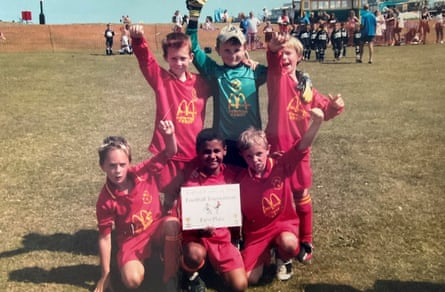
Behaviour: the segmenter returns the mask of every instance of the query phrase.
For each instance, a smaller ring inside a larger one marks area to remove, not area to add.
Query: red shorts
[[[117,254],[117,262],[119,270],[128,262],[133,260],[137,260],[141,262],[151,257],[153,245],[158,245],[162,242],[162,238],[163,234],[162,230],[163,225],[168,217],[163,217],[158,220],[152,223],[150,227],[143,232],[135,236],[130,237],[126,240],[122,242]]]
[[[183,231],[183,244],[190,242],[196,242],[202,244],[205,248],[207,252],[207,257],[213,268],[220,273],[225,273],[240,268],[244,268],[243,260],[239,251],[231,242],[231,237],[229,229],[225,228],[217,228],[213,236],[209,237],[200,237],[196,231]]]
[[[275,245],[275,240],[281,233],[285,232],[289,232],[294,234],[298,238],[299,231],[298,230],[298,226],[295,222],[287,221],[283,221],[285,222],[280,222],[273,228],[273,232],[268,231],[261,234],[256,238],[249,238],[248,235],[245,239],[245,243],[244,248],[241,252],[244,263],[245,268],[247,272],[251,271],[255,268],[262,265],[267,265],[270,260],[269,249]],[[297,256],[299,249],[297,249],[292,256]]]

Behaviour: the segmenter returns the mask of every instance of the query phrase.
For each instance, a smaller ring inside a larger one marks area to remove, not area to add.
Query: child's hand
[[[94,292],[102,292],[107,291],[107,289],[112,292],[114,291],[111,286],[110,283],[110,274],[107,274],[107,275],[100,278],[95,288]]]
[[[328,96],[331,102],[330,105],[336,109],[340,109],[344,107],[344,101],[341,95],[342,94],[337,94],[336,96],[332,96],[330,93]]]
[[[144,30],[142,25],[132,25],[129,30],[131,38],[139,38],[143,37],[144,34]]]
[[[269,50],[273,52],[277,52],[283,48],[284,48],[284,44],[289,40],[290,36],[290,35],[286,33],[281,33],[275,32],[273,33],[272,34],[272,38],[268,45]]]
[[[324,119],[324,115],[323,111],[319,108],[312,108],[311,111],[311,117],[313,122],[316,123],[322,123],[322,122]]]
[[[245,65],[249,67],[253,70],[255,70],[257,67],[259,63],[259,62],[253,60],[249,58],[249,56],[247,52],[246,51],[246,56],[241,62]]]
[[[173,135],[175,131],[174,125],[172,121],[168,120],[162,120],[164,121],[160,121],[159,128],[163,133],[163,135]]]

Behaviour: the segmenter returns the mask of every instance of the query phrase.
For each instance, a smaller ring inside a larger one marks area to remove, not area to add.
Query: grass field
[[[377,47],[374,65],[355,64],[350,48],[349,57],[336,64],[302,63],[300,67],[311,74],[316,88],[323,93],[342,93],[346,103],[345,114],[323,125],[313,148],[314,185],[312,189],[314,204],[314,232],[315,256],[312,265],[294,265],[294,277],[288,282],[267,282],[248,291],[406,291],[445,291],[445,86],[444,82],[445,46],[427,45],[423,46]],[[140,73],[134,56],[104,56],[101,51],[90,51],[46,53],[0,53],[0,60],[0,170],[0,291],[92,291],[99,274],[96,239],[95,201],[105,178],[98,165],[97,148],[104,136],[112,134],[125,135],[133,145],[135,162],[149,156],[146,150],[153,127],[153,94]],[[264,62],[264,50],[250,54],[254,59]],[[262,109],[266,109],[266,90],[262,87]],[[160,291],[147,284],[148,291]],[[211,114],[209,110],[207,125],[211,124]]]

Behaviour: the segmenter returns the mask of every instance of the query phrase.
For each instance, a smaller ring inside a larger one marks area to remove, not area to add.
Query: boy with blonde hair
[[[290,179],[296,170],[300,160],[304,157],[313,141],[323,120],[323,113],[320,109],[312,108],[311,113],[313,120],[308,130],[304,133],[303,137],[290,148],[278,159],[274,159],[269,156],[271,147],[268,142],[264,131],[250,128],[242,133],[238,142],[238,146],[249,168],[244,169],[239,178],[240,184],[241,204],[243,219],[242,230],[244,245],[242,252],[245,267],[250,284],[256,284],[262,276],[264,267],[268,262],[270,248],[275,248],[277,253],[277,278],[282,281],[290,279],[292,272],[290,259],[298,255],[300,250],[299,237],[299,219],[294,207]]]
[[[180,254],[180,223],[176,217],[162,215],[160,194],[157,176],[166,163],[177,152],[174,124],[170,121],[160,121],[159,128],[165,140],[165,148],[157,155],[134,166],[131,166],[131,147],[125,138],[118,136],[110,136],[105,138],[98,151],[100,168],[106,173],[106,181],[99,195],[96,205],[96,211],[99,233],[98,241],[101,275],[94,292],[105,292],[110,285],[110,272],[112,245],[111,233],[113,229],[116,236],[117,250],[117,263],[123,284],[129,288],[136,288],[140,286],[146,273],[143,261],[153,256],[154,247],[161,247],[164,266],[163,282],[166,286],[166,291],[177,291],[177,284],[178,258]]]
[[[269,98],[268,103],[268,113],[269,119],[265,130],[273,152],[280,152],[289,150],[294,144],[299,142],[309,127],[312,108],[318,108],[323,111],[325,121],[333,118],[341,113],[344,107],[344,102],[340,94],[327,97],[321,94],[313,87],[308,75],[297,70],[297,66],[302,59],[303,47],[299,40],[286,34],[276,34],[269,44],[267,54],[268,68],[267,85]],[[310,147],[298,164],[291,179],[293,194],[297,213],[300,219],[300,240],[301,246],[300,253],[297,258],[302,262],[309,262],[312,256],[312,201],[308,190],[312,184],[312,173],[310,163]]]

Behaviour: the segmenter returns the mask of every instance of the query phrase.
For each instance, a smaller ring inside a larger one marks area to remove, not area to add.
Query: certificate
[[[226,184],[222,185],[203,186],[191,187],[181,187],[182,220],[183,230],[202,229],[209,227],[228,227],[241,226],[241,214],[240,195],[239,184]]]

